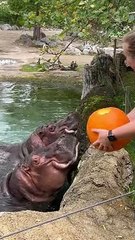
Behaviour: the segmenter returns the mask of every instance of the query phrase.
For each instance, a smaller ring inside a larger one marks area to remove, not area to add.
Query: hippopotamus
[[[40,127],[34,131],[26,141],[21,144],[1,145],[0,148],[0,162],[1,166],[0,173],[1,180],[0,189],[0,211],[14,211],[30,209],[31,210],[55,210],[54,204],[58,205],[56,200],[60,200],[68,186],[67,178],[74,164],[76,164],[78,156],[78,148],[79,142],[75,132],[77,131],[79,122],[76,114],[69,114],[66,118],[55,123]]]
[[[79,116],[77,112],[75,112],[70,114],[67,117],[59,121],[48,125],[44,125],[38,128],[34,131],[23,145],[23,149],[27,149],[28,153],[32,152],[36,148],[41,147],[45,147],[47,146],[56,140],[63,132],[72,133],[79,130],[79,126],[80,122],[79,120]]]
[[[17,162],[24,158],[32,152],[40,147],[45,147],[47,146],[56,140],[59,136],[65,132],[69,133],[73,133],[78,131],[80,122],[79,116],[77,112],[73,112],[68,115],[63,119],[56,122],[51,123],[47,125],[43,125],[37,128],[25,141],[20,144],[18,144],[0,145],[0,150],[3,150],[10,153],[10,159],[11,159],[13,155],[14,160],[14,162],[16,157]]]

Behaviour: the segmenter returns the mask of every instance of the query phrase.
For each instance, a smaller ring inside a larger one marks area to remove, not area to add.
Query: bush
[[[11,10],[7,2],[6,1],[2,1],[1,3],[0,1],[0,23],[7,23],[11,25],[20,25],[20,27],[23,23],[22,24],[20,17],[18,16],[20,15]]]

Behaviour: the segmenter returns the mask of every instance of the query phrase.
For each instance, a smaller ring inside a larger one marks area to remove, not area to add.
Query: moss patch
[[[32,64],[26,64],[22,66],[21,71],[26,72],[43,72],[48,70],[47,66],[44,64],[37,64],[39,63],[35,64],[34,63]]]

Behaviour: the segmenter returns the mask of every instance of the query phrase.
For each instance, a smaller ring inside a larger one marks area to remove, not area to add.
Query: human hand
[[[93,132],[98,134],[98,139],[91,145],[93,146],[100,150],[107,151],[105,152],[113,151],[113,148],[110,141],[109,140],[107,136],[108,136],[108,130],[104,129],[92,129]]]

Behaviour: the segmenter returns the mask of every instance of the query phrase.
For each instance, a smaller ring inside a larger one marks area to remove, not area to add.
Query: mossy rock
[[[86,130],[86,126],[89,116],[95,111],[99,109],[112,106],[114,107],[118,107],[118,105],[113,95],[111,97],[105,90],[104,92],[104,87],[102,90],[98,88],[98,91],[97,89],[92,92],[89,93],[80,103],[76,110],[79,113],[80,117],[81,124],[80,135],[80,142],[81,142],[80,146],[81,152],[80,150],[81,155],[85,152],[89,145],[89,141],[87,137]]]
[[[112,106],[114,107],[118,107],[118,104],[116,100],[115,99],[114,95],[112,93],[112,96],[110,95],[105,91],[100,91],[101,89],[100,90],[99,88],[99,92],[94,90],[94,91],[89,93],[80,103],[80,104],[77,109],[77,111],[80,115],[81,118],[83,122],[83,125],[86,125],[88,118],[91,114],[92,113],[98,109],[99,109]]]

